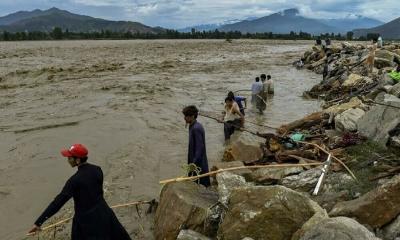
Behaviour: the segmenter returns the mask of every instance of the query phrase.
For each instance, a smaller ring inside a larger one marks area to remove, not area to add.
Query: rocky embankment
[[[281,127],[274,133],[257,133],[239,132],[235,133],[230,145],[226,147],[223,158],[212,170],[244,166],[290,164],[295,165],[283,168],[277,167],[220,172],[214,177],[213,186],[207,189],[192,182],[178,182],[166,184],[161,193],[155,220],[155,238],[159,240],[166,239],[195,240],[211,239],[248,240],[252,239],[287,240],[360,240],[380,239],[389,240],[400,239],[400,161],[397,155],[400,145],[400,83],[388,76],[400,58],[400,45],[389,45],[377,50],[373,71],[369,73],[365,61],[369,53],[365,45],[344,42],[329,49],[330,54],[316,46],[304,54],[305,68],[320,73],[328,66],[329,72],[325,79],[304,95],[325,99],[323,110]],[[323,172],[328,173],[321,178]]]

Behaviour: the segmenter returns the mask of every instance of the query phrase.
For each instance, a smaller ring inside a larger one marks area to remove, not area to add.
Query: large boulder
[[[342,42],[342,46],[344,53],[352,53],[356,51],[357,50],[356,46],[351,44],[348,42]]]
[[[291,189],[299,191],[308,192],[315,188],[315,187],[322,172],[321,173],[321,168],[315,168],[308,170],[301,173],[297,175],[288,176],[284,178],[280,181],[280,184]]]
[[[211,239],[197,232],[190,230],[181,230],[176,240],[211,240]]]
[[[374,60],[374,66],[379,69],[385,68],[388,67],[392,67],[393,65],[393,61],[391,61],[387,59],[381,58],[377,58],[377,56]]]
[[[378,238],[366,228],[360,224],[356,221],[352,219],[344,217],[338,217],[336,218],[328,218],[322,219],[316,224],[307,231],[299,240],[360,240],[381,240]]]
[[[400,96],[400,83],[395,84],[391,89],[390,87],[389,93],[399,98]]]
[[[363,135],[373,140],[378,142],[382,145],[386,145],[390,136],[389,132],[397,126],[400,122],[400,112],[398,108],[389,107],[392,106],[400,107],[400,99],[392,95],[386,94],[385,93],[383,103],[391,106],[376,105],[373,107],[363,116],[358,120],[357,124],[359,132]]]
[[[380,68],[390,67],[393,66],[393,63],[395,59],[400,60],[400,56],[394,52],[393,52],[386,50],[377,50],[375,56],[375,67]]]
[[[357,122],[365,113],[365,111],[359,108],[355,108],[353,109],[349,109],[340,114],[335,117],[335,129],[339,131],[357,131]]]
[[[384,184],[369,192],[357,199],[336,204],[329,214],[331,216],[346,216],[355,219],[362,224],[367,225],[373,228],[380,228],[393,220],[396,216],[400,214],[400,176],[394,176],[391,180]]]
[[[384,239],[391,240],[395,240],[396,238],[400,238],[400,214],[395,220],[388,225],[383,228],[382,230],[382,234],[384,238]]]
[[[373,82],[372,79],[356,74],[353,73],[349,75],[347,79],[343,82],[342,86],[345,87],[350,87],[348,88],[354,87],[363,83],[365,83],[369,84]]]
[[[246,132],[242,132],[236,131],[231,138],[231,144],[225,150],[223,161],[232,161],[253,162],[258,160],[263,157],[263,151],[261,145],[264,141],[263,139],[252,135]]]
[[[290,239],[293,234],[308,220],[317,212],[323,212],[323,209],[316,203],[305,196],[299,193],[282,186],[255,186],[249,187],[236,188],[232,191],[228,208],[218,232],[219,239],[240,240],[246,237],[257,239],[284,240]]]
[[[181,229],[190,229],[208,236],[214,235],[213,234],[214,229],[206,224],[209,216],[209,208],[218,202],[218,195],[217,193],[207,189],[203,186],[192,182],[179,182],[166,184],[161,191],[160,202],[156,212],[155,221],[155,227],[154,234],[156,240],[175,240],[177,237]]]
[[[292,235],[291,240],[299,240],[302,236],[316,225],[320,223],[323,220],[329,218],[329,217],[326,211],[324,210],[325,211],[315,213],[308,221],[303,224],[303,226]]]
[[[336,115],[341,113],[349,109],[358,107],[361,108],[362,108],[363,104],[361,100],[356,97],[352,97],[349,102],[338,105],[334,105],[324,110],[325,113],[327,113]]]
[[[400,59],[400,56],[396,53],[391,51],[385,50],[377,50],[375,54],[375,58],[385,59],[386,60],[390,62],[392,62],[396,59]]]
[[[255,182],[263,184],[271,184],[276,183],[282,179],[283,178],[287,176],[301,173],[304,169],[301,167],[290,167],[288,168],[263,168],[255,170],[252,174],[251,177]]]
[[[223,173],[218,173],[216,177],[218,183],[219,201],[224,204],[228,204],[228,202],[231,192],[234,188],[239,187],[247,186],[249,185],[246,181],[244,177],[234,174],[230,172],[221,172]]]
[[[217,170],[230,168],[239,167],[244,167],[244,166],[243,162],[239,161],[235,161],[231,162],[219,162],[215,163],[211,169],[214,171]],[[232,172],[234,173],[241,176],[242,176],[248,181],[250,181],[252,172],[250,169],[242,169],[240,170],[236,170]]]

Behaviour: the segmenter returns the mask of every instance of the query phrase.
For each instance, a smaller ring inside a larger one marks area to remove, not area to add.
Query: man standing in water
[[[251,102],[254,106],[255,104],[256,106],[257,100],[259,97],[259,95],[262,89],[262,83],[260,82],[260,78],[258,77],[256,77],[254,82],[251,87],[252,95]]]
[[[225,141],[229,140],[234,131],[243,127],[244,125],[244,117],[240,111],[238,104],[235,102],[233,98],[228,96],[225,100],[225,114],[223,119],[224,125],[224,133]]]
[[[130,240],[130,237],[115,215],[111,208],[107,204],[103,196],[103,173],[100,167],[87,163],[88,155],[88,150],[83,144],[74,144],[68,149],[62,150],[61,154],[68,159],[69,164],[73,167],[78,167],[78,171],[68,180],[62,190],[50,204],[42,214],[36,221],[33,227],[29,232],[30,235],[40,231],[40,226],[48,219],[58,212],[61,208],[70,198],[74,198],[74,205],[75,213],[73,218],[71,240],[90,240],[94,239],[113,240]]]
[[[189,125],[189,136],[188,159],[188,164],[194,164],[201,169],[200,174],[204,174],[209,172],[205,141],[205,132],[203,127],[197,120],[198,110],[195,106],[191,105],[186,107],[182,111],[186,124],[186,126]],[[207,175],[207,177],[203,177],[199,179],[198,183],[203,185],[206,187],[210,186],[210,179]],[[194,176],[196,172],[189,172],[189,176]]]

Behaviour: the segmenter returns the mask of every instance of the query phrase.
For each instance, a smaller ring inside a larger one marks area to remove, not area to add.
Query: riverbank
[[[388,77],[388,72],[392,70],[399,57],[397,53],[400,49],[399,45],[387,45],[376,52],[375,63],[370,74],[365,63],[368,51],[365,45],[344,42],[333,45],[329,50],[330,54],[316,45],[303,55],[304,67],[321,74],[326,64],[328,71],[327,78],[304,93],[306,97],[322,98],[326,100],[322,111],[308,115],[301,119],[281,126],[276,133],[257,134],[266,139],[262,140],[247,132],[236,133],[230,145],[225,147],[225,154],[214,170],[242,166],[239,172],[217,172],[213,188],[207,189],[190,182],[169,183],[164,187],[160,197],[160,205],[157,211],[155,233],[156,239],[256,239],[300,239],[304,240],[319,239],[382,239],[393,240],[400,236],[399,223],[400,206],[398,202],[400,182],[399,147],[397,143],[400,114],[399,83]],[[323,163],[323,167],[312,167],[307,165]],[[257,170],[252,170],[255,166],[263,165]]]

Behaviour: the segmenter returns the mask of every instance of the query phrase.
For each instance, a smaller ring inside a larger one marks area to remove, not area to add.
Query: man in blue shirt
[[[188,164],[194,164],[201,169],[200,174],[204,174],[209,172],[205,141],[205,132],[203,127],[198,121],[197,123],[198,110],[195,106],[191,105],[186,107],[182,111],[186,124],[189,125],[189,136],[188,159]],[[210,179],[207,175],[207,177],[203,177],[199,179],[198,183],[203,185],[206,187],[210,186]],[[189,172],[188,176],[193,176],[197,173],[193,172]]]

